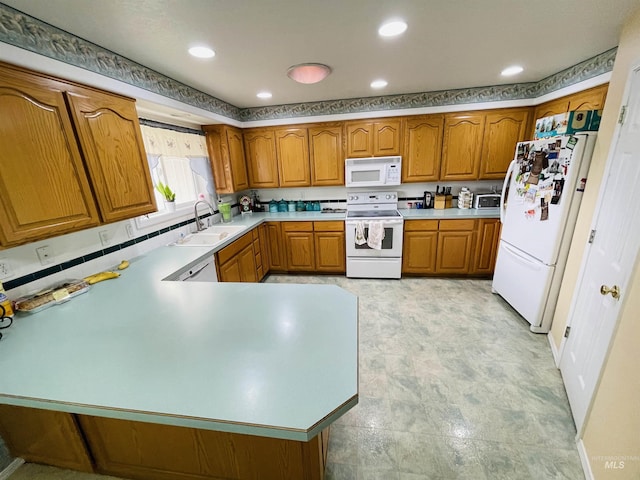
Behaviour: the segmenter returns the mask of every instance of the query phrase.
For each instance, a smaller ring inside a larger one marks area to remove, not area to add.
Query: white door
[[[601,190],[594,228],[595,232],[593,243],[589,246],[583,263],[582,272],[574,297],[569,318],[570,333],[562,349],[560,367],[578,432],[580,432],[612,338],[621,306],[628,292],[627,287],[640,247],[640,217],[637,213],[637,189],[640,184],[640,66],[631,74],[625,118],[607,168],[608,174]],[[619,295],[617,299],[607,289],[619,288]]]

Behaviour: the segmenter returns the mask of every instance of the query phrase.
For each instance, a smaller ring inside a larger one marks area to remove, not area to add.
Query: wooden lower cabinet
[[[346,258],[345,229],[343,221],[323,221],[314,223],[315,266],[315,271],[326,273],[346,273]]]
[[[406,220],[404,226],[403,257],[402,273],[411,275],[442,276],[452,275],[457,276],[489,276],[493,274],[500,235],[500,219],[449,219],[451,220]]]
[[[269,252],[269,261],[270,271],[275,272],[282,272],[286,271],[286,258],[284,254],[281,227],[281,222],[268,222],[266,225],[266,231],[268,240]]]
[[[478,235],[476,248],[476,252],[474,256],[474,260],[473,273],[480,274],[493,274],[495,266],[500,237],[501,227],[500,219],[480,219],[478,222]]]
[[[288,271],[305,271],[307,272],[315,270],[315,248],[313,230],[313,222],[283,222],[282,230],[284,249],[286,253],[287,260],[286,262]]]
[[[258,282],[258,277],[253,244],[253,234],[249,232],[228,246],[216,253],[216,260],[218,268],[218,273],[219,281],[224,282]]]
[[[144,480],[286,479],[323,480],[328,448],[329,427],[307,442],[264,437],[99,417],[0,405],[0,432],[12,455],[21,457],[28,461],[77,470]]]
[[[434,274],[436,271],[436,257],[438,241],[438,220],[412,220],[405,222],[404,227],[402,273],[417,274]]]
[[[90,455],[74,415],[68,413],[6,405],[0,405],[0,435],[6,444],[12,456],[22,458],[26,461],[87,472],[94,472]]]

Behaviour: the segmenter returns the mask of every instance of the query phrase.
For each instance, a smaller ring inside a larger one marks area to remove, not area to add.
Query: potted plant
[[[171,190],[169,186],[159,181],[155,187],[157,191],[161,193],[164,198],[165,206],[168,211],[175,211],[175,193]]]

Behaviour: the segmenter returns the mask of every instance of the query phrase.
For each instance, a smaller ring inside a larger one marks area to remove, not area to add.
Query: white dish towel
[[[355,234],[355,244],[358,245],[362,245],[366,243],[367,243],[364,232],[365,228],[364,226],[364,222],[360,221],[359,220],[356,224],[355,229],[356,227]]]
[[[371,249],[381,250],[382,246],[382,242],[385,236],[384,224],[379,221],[369,221],[369,227],[367,244]]]

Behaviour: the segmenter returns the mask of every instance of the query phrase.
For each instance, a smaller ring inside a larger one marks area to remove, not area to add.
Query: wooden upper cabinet
[[[73,86],[67,93],[71,112],[75,122],[79,140],[85,155],[85,160],[103,221],[113,222],[156,211],[155,198],[149,167],[144,148],[134,100]]]
[[[343,186],[345,182],[344,175],[345,171],[342,138],[342,125],[321,125],[323,126],[311,127],[308,130],[311,177],[311,184],[315,186]]]
[[[603,110],[608,90],[608,84],[604,84],[570,95],[569,98],[569,111],[582,110]]]
[[[530,131],[530,138],[534,138],[535,128],[535,123],[538,119],[577,110],[599,110],[603,109],[605,103],[609,85],[607,83],[579,92],[566,96],[538,105],[534,110],[532,120],[532,125]]]
[[[6,246],[20,244],[98,225],[100,221],[86,173],[62,92],[63,85],[0,67],[0,219],[0,243]]]
[[[474,180],[478,178],[482,141],[484,132],[485,114],[481,112],[470,112],[466,113],[445,114],[441,170],[439,179],[452,181],[459,180]]]
[[[346,125],[347,158],[400,155],[401,151],[401,119],[381,119],[379,120],[373,120],[353,122],[347,122]]]
[[[489,112],[486,116],[479,173],[479,179],[503,179],[510,163],[514,157],[516,143],[525,140],[529,122],[530,108],[506,109]]]
[[[373,156],[387,156],[400,155],[401,151],[401,119],[388,119],[386,120],[374,122],[373,151]]]
[[[242,131],[238,128],[222,125],[210,125],[202,127],[206,134],[207,145],[217,193],[232,193],[250,188],[246,165]]]
[[[443,133],[444,115],[426,115],[424,116],[408,117],[405,124],[404,135],[404,149],[402,161],[402,183],[438,181],[440,167]]]
[[[276,150],[278,163],[279,183],[279,187],[302,187],[311,185],[311,179],[309,161],[309,148],[306,128],[284,128],[275,130]]]
[[[269,129],[244,130],[244,141],[247,166],[250,187],[255,188],[270,188],[279,186],[278,173],[278,164],[276,150],[275,134],[273,130]]]

